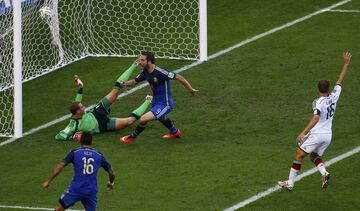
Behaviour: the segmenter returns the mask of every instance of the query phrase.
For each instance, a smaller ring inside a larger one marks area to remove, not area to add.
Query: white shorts
[[[299,142],[299,148],[303,150],[305,152],[309,154],[313,152],[319,154],[317,155],[322,156],[327,148],[331,142],[332,134],[307,134],[301,142]]]

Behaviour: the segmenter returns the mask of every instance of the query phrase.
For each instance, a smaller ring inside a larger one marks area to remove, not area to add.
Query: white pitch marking
[[[352,0],[343,0],[326,8],[322,9],[310,14],[303,17],[287,23],[281,26],[277,27],[265,32],[243,41],[237,44],[232,46],[213,54],[208,57],[208,61],[214,59],[227,53],[233,50],[243,46],[264,37],[286,28],[287,28],[296,24],[302,22],[315,16],[347,3]],[[24,133],[23,137],[34,133],[40,130],[51,126],[67,119],[71,116],[66,115],[38,127],[32,129]],[[146,83],[144,83],[126,92],[121,94],[118,98],[122,98],[143,88],[149,85]],[[197,66],[204,62],[199,61],[195,61],[197,62],[192,63],[181,68],[173,72],[179,73],[187,70]],[[0,147],[13,142],[17,140],[17,138],[10,138],[0,143]],[[94,106],[96,105],[91,105]]]
[[[272,187],[247,199],[242,201],[231,207],[224,209],[224,211],[234,211],[243,207],[258,200],[271,194],[281,189],[278,185],[276,185]],[[351,156],[355,154],[360,152],[360,145],[352,150],[338,156],[324,163],[324,166],[328,167],[329,166],[335,163]],[[317,172],[317,168],[312,168],[297,176],[295,180],[296,182],[299,181],[304,178]]]
[[[360,13],[360,10],[330,10],[327,12],[333,12],[348,13]]]

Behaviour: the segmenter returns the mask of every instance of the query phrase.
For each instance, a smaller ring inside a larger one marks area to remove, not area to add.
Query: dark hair
[[[327,93],[329,92],[330,82],[329,80],[320,80],[318,83],[318,89],[320,93]]]
[[[154,53],[146,51],[144,52],[141,53],[141,55],[146,56],[146,58],[149,62],[150,60],[152,64],[155,64],[155,57]]]
[[[92,145],[92,134],[89,132],[82,132],[80,140],[80,143],[83,145]]]
[[[79,108],[80,102],[73,102],[70,104],[70,108],[69,109],[72,114],[75,115],[77,111]]]

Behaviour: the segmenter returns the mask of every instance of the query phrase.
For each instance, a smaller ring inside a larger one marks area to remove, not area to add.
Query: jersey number
[[[94,170],[94,165],[93,167],[92,162],[94,162],[94,159],[92,158],[88,158],[88,159],[85,157],[82,158],[83,162],[84,160],[83,168],[84,166],[83,170],[83,174],[86,175],[86,174],[90,175],[93,174]]]
[[[327,107],[327,112],[328,110],[327,115],[326,119],[327,119],[331,118],[334,114],[335,110],[334,107],[335,103],[331,103],[329,107]]]

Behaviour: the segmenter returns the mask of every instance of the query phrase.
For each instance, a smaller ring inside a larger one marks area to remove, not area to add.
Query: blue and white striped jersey
[[[174,79],[176,77],[176,73],[168,71],[158,67],[155,67],[154,71],[152,73],[148,73],[147,70],[144,69],[135,79],[136,82],[140,82],[146,80],[150,85],[152,89],[153,93],[153,99],[152,104],[154,105],[158,104],[173,105],[173,100],[171,96],[170,79]]]

